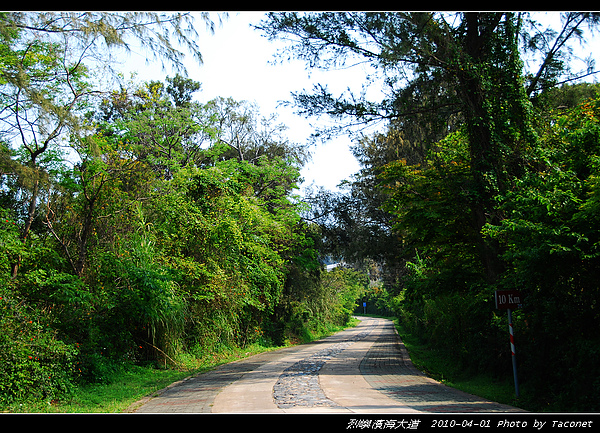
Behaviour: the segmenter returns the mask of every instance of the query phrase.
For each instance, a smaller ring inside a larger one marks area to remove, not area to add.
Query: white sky
[[[312,129],[309,123],[314,123],[315,119],[308,120],[294,113],[294,108],[277,106],[280,101],[291,101],[291,92],[311,89],[314,83],[326,83],[335,95],[342,92],[349,86],[360,88],[360,74],[350,69],[339,71],[321,71],[307,70],[302,62],[275,62],[275,54],[279,45],[270,41],[258,31],[250,27],[250,23],[259,24],[264,12],[229,12],[229,18],[223,21],[222,26],[216,26],[214,36],[204,30],[205,25],[198,17],[196,21],[201,38],[199,44],[203,59],[203,65],[196,65],[192,60],[185,64],[190,78],[201,83],[201,91],[197,93],[196,99],[205,102],[219,96],[255,102],[263,117],[274,113],[278,114],[278,122],[288,126],[287,137],[291,142],[306,143]],[[359,165],[349,149],[350,140],[344,137],[311,147],[312,161],[307,164],[301,173],[306,182],[301,186],[308,186],[312,183],[333,191],[339,183],[359,170]],[[137,71],[139,80],[164,80],[166,76],[175,74],[160,70],[160,66],[147,65],[142,57],[132,56],[127,63],[133,71]],[[212,21],[219,22],[215,13]]]

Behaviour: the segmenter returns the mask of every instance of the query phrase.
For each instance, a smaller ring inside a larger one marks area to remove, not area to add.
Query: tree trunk
[[[26,222],[21,235],[21,241],[25,243],[31,229],[35,215],[35,213],[37,202],[37,198],[39,194],[39,179],[36,179],[33,186],[32,195],[28,208],[28,213]],[[21,264],[21,257],[19,256],[16,261],[13,265],[11,275],[12,279],[16,278],[19,268]]]
[[[493,122],[485,106],[486,98],[486,93],[481,74],[477,67],[486,60],[482,56],[487,38],[499,21],[498,19],[486,27],[480,22],[480,13],[467,13],[466,17],[467,29],[464,48],[468,64],[472,66],[459,74],[459,79],[462,99],[465,107],[464,111],[469,139],[472,177],[474,185],[473,190],[473,202],[472,209],[475,228],[479,235],[479,246],[481,262],[484,268],[487,279],[491,283],[495,282],[502,271],[502,265],[499,255],[499,248],[497,242],[484,238],[481,232],[484,226],[489,223],[495,224],[499,222],[493,203],[493,198],[497,192],[496,188],[502,185],[503,181],[500,166],[500,154],[497,144],[493,138]]]

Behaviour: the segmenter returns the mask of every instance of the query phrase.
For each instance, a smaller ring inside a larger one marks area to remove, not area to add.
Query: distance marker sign
[[[513,310],[522,306],[522,296],[520,292],[515,290],[506,290],[502,291],[496,291],[495,294],[496,309],[509,309]]]
[[[514,339],[514,335],[511,311],[522,306],[522,296],[520,292],[516,290],[507,290],[503,291],[496,291],[495,296],[496,308],[507,310],[508,316],[508,322],[510,338],[510,342],[512,362],[516,397],[519,398],[519,387],[517,373],[516,355]]]

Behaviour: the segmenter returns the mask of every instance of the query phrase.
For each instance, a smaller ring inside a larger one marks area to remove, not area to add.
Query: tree
[[[219,133],[218,137],[219,141],[227,145],[232,151],[226,157],[234,157],[241,161],[247,161],[253,165],[263,156],[270,158],[289,158],[302,166],[308,160],[308,153],[305,145],[290,142],[285,135],[286,126],[278,122],[277,116],[274,114],[267,117],[260,117],[259,108],[254,104],[244,101],[236,101],[231,98],[218,97],[208,103],[212,106],[218,125]]]
[[[168,85],[166,89],[167,93],[171,96],[175,107],[181,107],[191,102],[193,93],[201,89],[200,83],[177,74],[174,78],[167,77]]]
[[[60,12],[36,13],[14,12],[0,14],[0,35],[1,59],[0,80],[2,109],[0,118],[2,139],[21,152],[20,165],[27,168],[10,175],[27,175],[31,185],[26,214],[22,223],[21,237],[24,242],[30,232],[38,207],[38,201],[44,179],[47,178],[48,162],[57,160],[45,157],[50,149],[56,149],[65,136],[79,134],[86,126],[82,114],[90,97],[99,93],[102,89],[93,85],[92,75],[99,67],[111,65],[113,52],[122,49],[129,50],[131,43],[138,43],[159,59],[170,62],[181,70],[183,54],[173,43],[172,38],[184,46],[201,62],[201,57],[193,26],[193,17],[188,14],[128,13],[80,13]],[[17,273],[19,265],[18,260],[13,267],[13,276]],[[212,27],[207,14],[201,16]]]
[[[528,30],[522,14],[510,13],[347,13],[272,13],[257,27],[271,38],[281,37],[292,41],[288,51],[315,67],[339,66],[350,60],[368,63],[386,84],[383,100],[375,101],[366,100],[365,94],[334,97],[324,86],[316,86],[314,93],[298,93],[293,96],[302,113],[309,115],[326,114],[337,119],[363,123],[420,116],[420,120],[429,119],[428,139],[440,130],[440,119],[449,127],[447,133],[457,121],[464,124],[470,145],[470,167],[472,178],[470,206],[476,231],[480,231],[489,222],[497,224],[501,217],[494,205],[493,196],[507,189],[512,176],[522,175],[525,144],[536,140],[532,125],[531,109],[524,81],[519,38]],[[561,41],[545,52],[545,59],[532,80],[531,90],[552,67],[552,76],[556,77],[558,63],[552,62],[565,48],[570,36],[578,34],[584,23],[597,24],[597,14],[569,14]],[[480,257],[489,281],[494,282],[502,270],[498,248],[495,243],[480,236]]]
[[[505,195],[496,197],[505,216],[499,225],[485,227],[485,232],[503,246],[503,259],[507,268],[499,280],[500,287],[510,289],[517,287],[527,296],[523,308],[518,314],[521,319],[521,351],[520,372],[529,382],[546,406],[553,404],[549,395],[559,396],[559,407],[595,409],[600,404],[593,396],[592,388],[600,376],[598,369],[597,336],[592,330],[597,328],[600,320],[597,310],[598,282],[600,267],[598,252],[598,155],[600,107],[598,96],[598,85],[575,88],[562,88],[540,97],[546,101],[556,98],[545,116],[546,121],[540,127],[540,141],[535,153],[535,168],[519,179]],[[575,103],[572,107],[565,106],[563,95],[568,95],[567,101]],[[595,87],[596,94],[589,98],[585,96]],[[583,95],[579,101],[572,95]],[[569,364],[569,369],[558,368]]]
[[[137,159],[152,167],[161,178],[170,179],[178,169],[190,165],[200,165],[204,159],[206,151],[216,139],[217,127],[211,105],[191,101],[194,90],[200,88],[200,83],[185,78],[187,84],[183,85],[176,92],[169,86],[165,87],[163,83],[155,81],[138,85],[130,89],[122,88],[102,100],[99,111],[92,118],[96,120],[98,130],[103,134],[108,135],[127,144],[129,152]],[[181,83],[183,79],[179,74],[172,78],[167,77],[168,83],[177,82]]]

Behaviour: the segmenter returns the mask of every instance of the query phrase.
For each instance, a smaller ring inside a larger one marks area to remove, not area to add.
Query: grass
[[[126,412],[131,405],[173,383],[210,370],[222,364],[245,358],[260,353],[277,349],[281,347],[266,347],[258,344],[242,348],[222,347],[218,353],[213,353],[200,359],[187,359],[179,369],[163,369],[130,365],[123,368],[119,371],[113,373],[105,383],[83,385],[74,389],[70,396],[60,401],[28,401],[16,403],[10,406],[0,407],[0,412],[13,413],[119,413]],[[335,327],[331,326],[323,327],[306,335],[302,342],[310,342],[305,340],[317,340],[348,327],[356,326],[358,320],[352,319],[346,327]]]
[[[150,366],[141,366],[129,365],[114,373],[103,383],[90,384],[82,385],[73,390],[69,396],[60,401],[25,401],[1,408],[0,411],[12,413],[123,413],[133,404],[141,399],[158,391],[177,381],[211,370],[220,365],[267,351],[277,349],[277,347],[266,347],[256,344],[245,348],[223,348],[217,353],[213,353],[201,359],[188,360],[178,368],[157,368]]]

